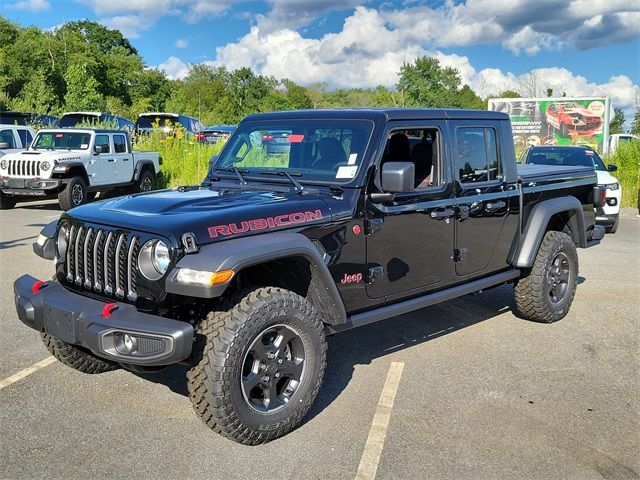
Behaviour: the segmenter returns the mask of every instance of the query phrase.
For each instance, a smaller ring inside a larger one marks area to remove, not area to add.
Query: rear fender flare
[[[154,175],[157,175],[156,169],[153,160],[141,160],[136,163],[134,171],[133,181],[138,181],[142,172],[146,167],[150,169]]]
[[[587,241],[583,208],[581,202],[576,198],[572,196],[563,197],[546,200],[539,203],[534,206],[528,218],[527,224],[521,238],[520,247],[516,256],[515,266],[521,268],[528,268],[532,266],[537,252],[550,221],[553,216],[559,213],[566,213],[570,216],[568,224],[571,230],[573,239],[578,247],[585,248]]]

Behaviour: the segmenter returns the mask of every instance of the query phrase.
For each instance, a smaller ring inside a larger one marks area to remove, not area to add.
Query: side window
[[[96,135],[95,144],[95,146],[102,146],[102,153],[111,153],[110,148],[109,136],[107,135]]]
[[[381,165],[387,162],[410,162],[414,164],[415,180],[414,185],[416,190],[422,190],[433,187],[437,187],[442,184],[440,151],[439,146],[440,137],[438,129],[433,128],[417,128],[409,130],[395,130],[390,133],[382,160]]]
[[[497,142],[495,130],[491,128],[469,127],[457,128],[456,139],[456,167],[459,177],[460,183],[474,183],[490,181],[500,178],[500,174],[499,161],[497,151]]]
[[[6,130],[1,130],[0,133],[0,143],[5,143],[9,144],[9,149],[13,149],[16,148],[13,132],[10,128]]]
[[[127,150],[126,139],[124,135],[114,135],[113,138],[114,148],[114,152],[117,153],[127,153]]]
[[[32,138],[31,134],[28,130],[24,129],[19,129],[18,132],[19,138],[20,136],[21,142],[23,147],[27,147],[31,144]]]

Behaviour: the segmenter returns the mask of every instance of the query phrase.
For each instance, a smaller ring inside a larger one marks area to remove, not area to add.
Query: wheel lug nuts
[[[282,364],[283,362],[283,360],[282,359],[278,359],[277,362],[278,364]]]
[[[279,378],[280,377],[280,373],[275,373],[275,378]]]
[[[267,382],[271,379],[270,378],[268,375],[266,375],[262,377],[262,381]]]
[[[264,370],[266,369],[266,365],[264,364],[260,364],[259,368],[261,369],[259,370]]]

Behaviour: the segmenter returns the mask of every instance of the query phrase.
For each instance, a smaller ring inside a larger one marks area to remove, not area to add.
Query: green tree
[[[46,76],[42,72],[36,71],[22,89],[19,96],[11,103],[11,108],[18,111],[32,112],[46,114],[56,112],[59,106],[56,96],[47,80]]]
[[[625,122],[625,118],[624,111],[620,108],[615,107],[614,110],[614,115],[613,119],[609,122],[609,134],[616,134],[623,133],[623,127]]]
[[[65,108],[69,111],[76,111],[91,110],[102,111],[105,107],[105,99],[99,92],[99,82],[92,76],[88,67],[86,64],[78,63],[69,65],[65,74],[65,79],[67,86],[67,91],[64,98],[65,102]]]
[[[414,64],[404,64],[400,69],[397,87],[399,91],[403,92],[407,106],[434,107],[449,107],[456,104],[456,97],[461,85],[460,73],[455,69],[450,67],[442,67],[436,58],[428,57],[417,58]]]
[[[520,98],[522,97],[518,92],[511,90],[506,90],[502,92],[495,98]]]
[[[636,109],[635,113],[634,118],[631,125],[631,133],[635,135],[640,135],[640,107],[639,105]]]

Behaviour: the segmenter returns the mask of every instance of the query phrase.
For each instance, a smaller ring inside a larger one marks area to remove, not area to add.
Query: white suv
[[[12,153],[24,150],[28,148],[35,134],[33,129],[29,126],[6,124],[0,124],[0,158],[8,153]]]
[[[49,196],[57,195],[61,208],[65,211],[84,203],[97,193],[130,186],[135,191],[151,191],[154,187],[156,178],[160,173],[161,158],[157,152],[132,152],[128,132],[119,130],[74,129],[64,128],[40,130],[27,151],[5,155],[0,160],[0,209],[13,208],[20,197]]]
[[[583,166],[592,168],[596,173],[599,185],[606,188],[606,200],[603,207],[596,208],[596,223],[605,226],[607,232],[616,233],[619,222],[619,215],[622,192],[620,184],[616,178],[609,173],[617,170],[617,165],[610,165],[606,166],[598,154],[590,148],[579,146],[535,146],[528,149],[523,156],[523,163],[547,165],[568,166]]]

